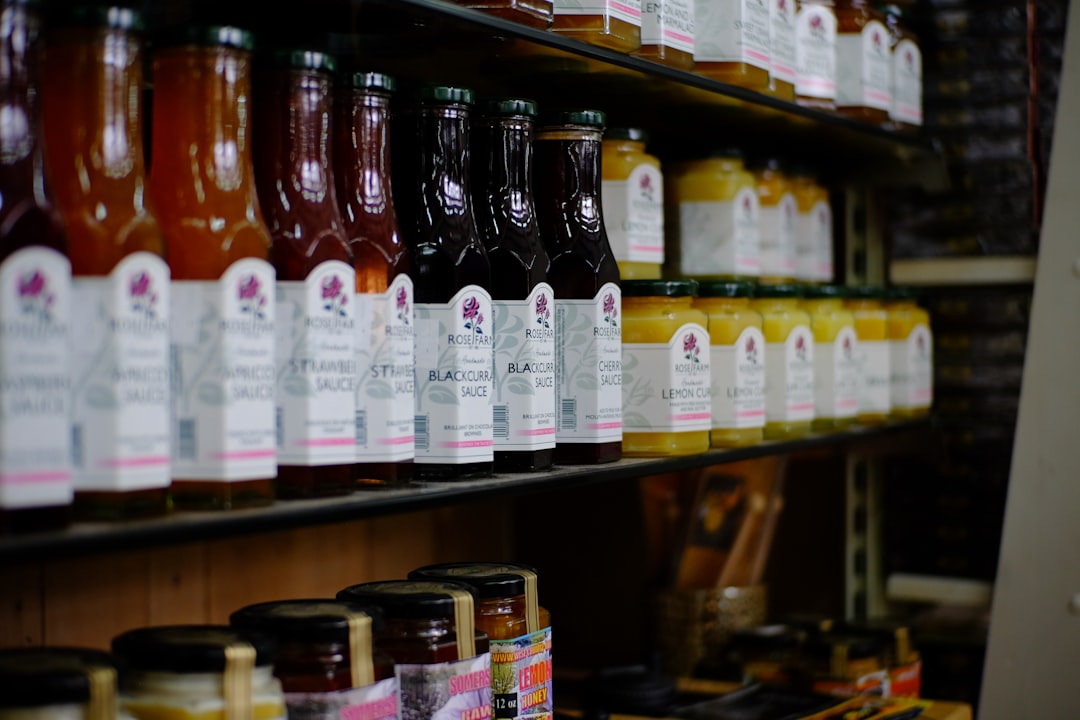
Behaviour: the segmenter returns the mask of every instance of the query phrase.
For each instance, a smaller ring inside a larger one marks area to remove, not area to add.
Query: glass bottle
[[[621,308],[620,274],[605,232],[601,198],[601,138],[606,117],[600,111],[583,110],[558,112],[542,116],[536,139],[537,213],[540,229],[550,260],[549,281],[554,290],[557,316],[556,331],[558,423],[555,459],[558,464],[590,464],[617,461],[621,456],[622,427]]]
[[[768,0],[770,17],[770,68],[769,93],[781,99],[792,101],[795,97],[796,69],[796,8],[797,0]]]
[[[619,52],[629,53],[638,49],[641,44],[642,13],[640,0],[603,0],[586,4],[572,0],[554,0],[555,16],[551,31]]]
[[[837,85],[837,20],[834,0],[798,0],[796,20],[796,82],[795,89],[796,101],[801,105],[828,110],[836,109]]]
[[[609,239],[622,279],[660,279],[664,260],[664,212],[663,178],[659,160],[646,152],[647,134],[639,128],[610,128],[605,132],[602,147],[602,199],[605,211],[605,223]]]
[[[695,0],[695,21],[694,72],[717,81],[766,92],[770,86],[771,49],[770,40],[771,24],[769,0]]]
[[[857,420],[860,424],[875,425],[884,423],[888,418],[891,408],[891,385],[890,350],[888,342],[888,317],[882,301],[884,296],[883,289],[870,287],[851,288],[845,304],[854,314],[859,362],[859,395]]]
[[[764,435],[766,439],[787,439],[805,436],[810,432],[815,410],[814,381],[814,339],[810,326],[811,321],[808,313],[799,306],[801,288],[791,285],[758,286],[751,306],[762,314],[765,343],[766,392],[766,421]]]
[[[526,26],[542,29],[547,29],[552,23],[554,17],[553,0],[454,0],[457,4],[476,9],[491,15],[513,21]]]
[[[913,292],[905,288],[892,288],[886,295],[887,324],[890,354],[891,416],[897,418],[914,418],[927,416],[933,401],[933,338],[930,327],[930,317],[926,310],[918,306]]]
[[[767,158],[752,166],[760,209],[759,226],[761,261],[761,282],[767,284],[792,282],[796,277],[797,259],[796,241],[798,224],[798,204],[790,182],[783,172],[779,160],[775,158]]]
[[[918,38],[911,30],[909,22],[911,9],[909,3],[891,2],[879,7],[879,12],[884,15],[890,38],[891,56],[891,94],[892,102],[889,114],[889,127],[900,131],[917,132],[923,124],[923,102],[922,55]]]
[[[871,4],[870,0],[837,0],[836,12],[838,24],[837,45],[837,85],[836,108],[844,114],[874,125],[886,124],[892,104],[890,91],[891,71],[890,37],[884,23],[885,18]]]
[[[355,478],[362,488],[405,484],[412,479],[414,451],[414,289],[411,277],[412,259],[400,231],[391,183],[390,111],[391,96],[396,86],[394,79],[381,73],[359,72],[352,75],[350,86],[339,94],[338,115],[334,124],[337,192],[356,265],[358,321],[370,317],[369,342],[357,341],[358,377],[356,387],[357,425]]]
[[[556,439],[555,338],[555,312],[553,291],[547,280],[549,260],[539,236],[532,187],[533,128],[537,105],[531,101],[507,99],[483,103],[473,128],[472,153],[475,210],[478,231],[484,243],[491,266],[495,340],[495,361],[493,423],[495,470],[499,472],[539,471],[551,468]]]
[[[642,58],[683,70],[691,70],[694,64],[695,34],[695,0],[658,0],[654,2],[646,3],[642,6],[641,48],[632,54]]]
[[[493,317],[490,292],[491,275],[488,257],[477,233],[471,201],[469,141],[471,90],[444,86],[429,86],[420,91],[415,134],[418,153],[412,158],[416,185],[413,198],[415,224],[407,230],[414,261],[413,275],[416,297],[416,473],[421,479],[450,480],[491,475],[493,464],[492,410],[493,384]]]
[[[333,58],[317,51],[278,51],[260,80],[255,109],[260,120],[256,130],[256,180],[260,203],[272,239],[271,258],[277,274],[277,365],[276,414],[278,451],[277,497],[286,499],[343,495],[353,490],[352,466],[355,459],[355,416],[356,336],[355,269],[336,199],[330,149]]]
[[[815,393],[815,416],[813,425],[815,429],[828,430],[843,428],[854,423],[858,407],[859,361],[858,344],[853,313],[844,306],[845,288],[825,285],[805,288],[802,306],[809,314],[815,342],[814,359]]]
[[[0,389],[0,518],[0,534],[61,527],[68,522],[72,500],[70,374],[68,337],[72,297],[71,269],[61,218],[45,188],[45,171],[39,135],[36,78],[38,19],[32,3],[6,0],[0,3],[0,104],[5,119],[0,137]]]
[[[75,506],[77,516],[93,521],[163,515],[167,510],[170,479],[169,274],[161,230],[144,197],[146,178],[143,152],[141,15],[136,11],[120,7],[78,6],[47,37],[43,68],[42,115],[46,161],[52,190],[66,226],[73,277],[72,405]]]
[[[249,32],[229,26],[190,26],[164,38],[155,56],[150,195],[165,238],[173,281],[172,339],[174,420],[172,493],[177,509],[226,509],[269,504],[273,498],[273,480],[276,475],[275,402],[274,268],[268,262],[271,240],[258,207],[251,147],[251,53],[254,40]]]

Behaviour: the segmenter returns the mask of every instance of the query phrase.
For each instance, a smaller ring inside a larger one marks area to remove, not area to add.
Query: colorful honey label
[[[720,62],[743,63],[766,70],[770,70],[770,28],[771,22],[769,0],[696,0],[696,16],[697,36],[694,53],[696,62]]]
[[[395,720],[399,717],[398,682],[395,676],[364,687],[323,693],[285,693],[285,701],[289,720]]]
[[[359,374],[355,389],[356,414],[355,419],[356,461],[360,463],[378,463],[407,461],[414,458],[415,398],[415,328],[413,282],[406,274],[398,274],[384,293],[357,294],[357,318],[356,361]]]
[[[798,422],[814,420],[815,407],[814,370],[814,341],[810,329],[804,325],[797,325],[790,332],[784,342],[766,344],[766,422]]]
[[[680,268],[684,276],[716,276],[735,275],[758,276],[761,270],[759,225],[760,213],[758,197],[753,188],[743,187],[731,201],[683,202],[679,204],[679,238],[681,254]]]
[[[556,376],[558,421],[557,443],[604,443],[621,441],[623,432],[622,386],[621,293],[619,286],[613,283],[605,283],[593,298],[588,300],[560,299],[556,301]]]
[[[492,705],[494,717],[500,720],[525,719],[534,720],[550,720],[553,715],[551,631],[550,627],[510,640],[491,640],[492,694]]]
[[[627,180],[605,180],[602,184],[602,196],[605,224],[614,257],[618,261],[624,261],[662,264],[664,260],[663,197],[663,176],[655,166],[642,164],[634,168]]]
[[[859,382],[859,365],[858,342],[854,328],[849,326],[840,329],[834,341],[815,343],[815,416],[819,418],[851,418],[856,415],[858,408]]]
[[[640,27],[642,23],[642,9],[641,0],[554,0],[554,10],[556,15],[573,15],[598,16],[616,18],[632,25]]]
[[[71,317],[72,289],[70,262],[64,255],[44,247],[29,247],[14,252],[0,266],[0,508],[11,509],[67,505],[73,500],[71,460],[71,383],[68,335]]]
[[[681,432],[708,431],[712,424],[709,332],[700,325],[689,323],[679,328],[667,343],[628,343],[623,345],[622,357],[623,377],[623,419],[625,432]]]
[[[890,116],[892,120],[918,126],[923,124],[922,94],[923,90],[922,67],[922,54],[917,44],[908,39],[901,39],[893,50],[892,57],[892,102]]]
[[[770,4],[771,41],[770,70],[773,80],[796,84],[796,0],[769,0]]]
[[[462,464],[493,461],[492,402],[494,391],[494,321],[491,297],[488,291],[478,286],[469,285],[458,291],[448,303],[416,304],[416,392],[415,431],[416,463]]]
[[[553,289],[546,283],[539,283],[524,301],[493,300],[496,333],[495,344],[495,383],[493,413],[493,437],[496,449],[503,451],[530,451],[554,448],[556,439],[555,335],[556,315]]]
[[[933,339],[929,327],[923,323],[914,326],[906,339],[890,341],[890,394],[892,408],[915,408],[928,407],[932,404],[933,386]]]
[[[156,254],[140,252],[125,257],[107,277],[77,277],[73,282],[71,362],[72,366],[72,449],[75,489],[94,491],[127,491],[168,487],[171,481],[170,462],[171,407],[170,402],[170,273],[167,264]]]
[[[355,460],[355,384],[357,375],[356,350],[356,280],[354,267],[340,261],[328,261],[318,264],[303,281],[278,281],[277,286],[277,443],[279,464],[309,466],[352,464]]]
[[[839,106],[857,106],[889,111],[892,105],[890,86],[892,69],[889,34],[883,24],[875,20],[870,20],[859,33],[842,33],[837,38],[837,90],[836,101]]]
[[[759,328],[750,327],[743,330],[733,345],[712,345],[711,350],[712,399],[712,429],[742,429],[763,427],[765,423],[765,387],[766,381],[765,350],[766,346],[764,336]]]
[[[761,275],[769,277],[795,278],[797,269],[797,249],[798,211],[796,198],[790,193],[785,193],[775,206],[761,206],[759,223],[760,233]]]
[[[412,720],[489,720],[492,716],[492,676],[491,653],[485,653],[468,659],[444,663],[422,664],[397,664],[395,670],[399,685],[400,707],[400,716]]]
[[[645,0],[642,6],[642,24],[641,39],[642,45],[661,45],[692,54],[695,49],[695,0]],[[605,218],[609,215],[606,197],[604,203]]]
[[[871,341],[863,340],[858,343],[860,376],[858,410],[858,414],[887,414],[891,408],[891,376],[890,347],[887,341]]]
[[[797,11],[796,24],[796,93],[800,96],[832,100],[837,97],[837,18],[832,7],[814,4],[803,4]]]

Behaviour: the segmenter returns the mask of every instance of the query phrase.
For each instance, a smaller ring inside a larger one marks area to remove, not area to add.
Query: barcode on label
[[[500,439],[508,439],[510,435],[509,420],[510,422],[510,410],[508,405],[495,405],[493,408],[493,437]]]
[[[357,448],[366,448],[367,444],[367,429],[366,410],[357,410],[355,414],[355,441]]]
[[[196,434],[196,419],[179,419],[179,434],[177,448],[177,458],[185,460],[195,460],[197,457]]]
[[[85,456],[83,438],[83,429],[81,424],[75,424],[72,428],[72,462],[74,467],[79,468],[83,468],[85,461]]]
[[[414,415],[415,447],[416,450],[428,450],[430,445],[429,418],[427,415]]]
[[[276,442],[279,450],[284,449],[285,443],[285,437],[284,418],[283,407],[279,406],[275,408],[276,418]]]
[[[561,400],[560,428],[563,430],[573,431],[577,429],[577,415],[576,398],[570,398]]]

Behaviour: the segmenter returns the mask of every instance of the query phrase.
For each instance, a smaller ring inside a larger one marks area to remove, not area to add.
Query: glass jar
[[[770,85],[771,47],[770,42],[771,23],[770,10],[766,0],[695,0],[695,25],[694,72],[711,79],[760,91],[767,91]]]
[[[796,66],[796,23],[797,13],[796,8],[797,0],[767,0],[769,4],[770,22],[770,71],[769,94],[781,99],[791,101],[795,100]]]
[[[326,693],[363,687],[394,676],[393,660],[388,656],[372,648],[372,638],[379,630],[381,615],[378,610],[345,601],[321,600],[290,600],[252,605],[234,612],[230,617],[230,625],[242,630],[262,633],[275,639],[279,643],[273,673],[280,681],[285,693]]]
[[[117,672],[112,658],[102,651],[70,648],[21,648],[0,651],[0,720],[117,720]]]
[[[888,120],[892,102],[890,91],[891,71],[890,37],[885,25],[885,18],[871,4],[870,0],[837,0],[836,12],[838,24],[837,47],[837,89],[836,106],[838,111],[853,118],[876,125],[884,125]]]
[[[275,271],[268,261],[271,241],[257,201],[252,152],[251,60],[254,37],[249,32],[233,27],[188,26],[161,38],[153,60],[152,153],[149,194],[165,238],[173,282],[172,346],[173,430],[173,498],[176,508],[192,510],[233,509],[271,504],[276,473],[274,289]],[[220,367],[225,379],[217,384],[205,369]],[[220,317],[222,321],[207,327],[205,317]],[[238,398],[227,405],[223,398]]]
[[[801,288],[793,285],[762,285],[755,290],[752,307],[762,314],[765,343],[765,367],[766,421],[764,433],[766,439],[788,439],[802,437],[809,433],[814,419],[815,403],[814,376],[814,339],[810,326],[811,321],[808,313],[800,307]]]
[[[555,16],[551,30],[562,35],[620,52],[629,53],[638,49],[641,44],[642,13],[640,0],[621,2],[617,0],[602,0],[598,2],[585,4],[574,0],[554,0]]]
[[[917,132],[923,124],[923,98],[922,55],[918,37],[911,31],[910,24],[911,5],[907,2],[891,2],[879,7],[879,12],[884,15],[890,38],[891,56],[891,103],[888,128],[908,132]]]
[[[828,191],[820,185],[808,169],[801,167],[792,167],[788,175],[795,198],[798,215],[796,230],[796,280],[806,283],[832,283],[834,273],[833,260],[834,256],[832,211]]]
[[[748,283],[720,282],[701,282],[693,306],[707,313],[710,339],[710,368],[712,380],[712,426],[710,442],[712,448],[727,448],[753,445],[762,442],[765,422],[765,339],[762,331],[763,319],[760,313],[750,307],[753,286]]]
[[[551,262],[548,278],[556,296],[556,376],[558,418],[555,460],[557,464],[594,464],[618,460],[622,454],[621,333],[621,307],[620,274],[606,234],[601,197],[601,138],[606,118],[601,111],[579,110],[542,115],[535,145],[537,214],[541,233]]]
[[[641,36],[641,47],[634,55],[682,70],[689,70],[693,67],[696,38],[695,17],[695,0],[659,0],[643,4]]]
[[[759,206],[754,177],[745,168],[741,151],[733,148],[713,150],[709,158],[680,164],[669,181],[666,197],[668,224],[676,244],[669,254],[669,266],[675,275],[703,279],[756,279],[760,274]]]
[[[760,283],[769,284],[783,284],[795,281],[797,268],[797,253],[796,244],[798,224],[798,204],[791,184],[783,172],[779,160],[775,158],[768,158],[755,163],[751,168],[754,174],[760,210],[759,225],[761,273]]]
[[[546,29],[551,26],[554,18],[553,0],[454,0],[457,4],[479,10],[491,15],[516,22],[526,26],[541,29]]]
[[[890,348],[888,344],[888,332],[887,313],[882,303],[883,292],[880,288],[861,287],[851,289],[849,297],[844,305],[853,312],[858,343],[859,367],[859,395],[857,419],[860,424],[878,425],[886,421],[891,411],[891,389]]]
[[[854,423],[858,408],[859,366],[858,344],[853,313],[844,307],[845,289],[837,286],[819,286],[806,288],[802,305],[810,315],[815,344],[814,356],[815,374],[815,416],[813,428],[823,430],[840,429]]]
[[[286,709],[281,683],[274,677],[272,663],[276,645],[269,636],[222,626],[189,625],[144,628],[123,633],[112,640],[112,651],[125,669],[124,687],[120,699],[120,708],[137,720],[218,720],[247,712],[249,717],[270,719],[286,717]]]
[[[888,292],[885,305],[890,353],[891,416],[898,418],[914,418],[928,416],[933,400],[933,340],[928,312],[917,305],[914,293],[904,288],[894,288]]]
[[[698,284],[693,281],[636,280],[623,282],[624,306],[623,351],[623,390],[624,454],[634,457],[666,457],[702,453],[708,449],[712,415],[711,406],[710,347],[706,313],[691,306]]]
[[[605,132],[602,147],[602,200],[608,237],[622,279],[660,279],[664,260],[664,211],[663,178],[659,160],[646,152],[647,134],[638,128],[610,128]]]
[[[796,23],[796,81],[795,92],[796,100],[800,105],[827,110],[835,110],[838,86],[837,79],[837,19],[834,0],[798,0]]]

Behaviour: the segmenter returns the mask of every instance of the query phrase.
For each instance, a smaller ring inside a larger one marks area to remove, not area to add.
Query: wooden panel
[[[503,498],[441,508],[434,513],[438,542],[435,548],[437,562],[488,561],[509,561],[513,560],[510,533],[510,513],[508,501]]]
[[[148,621],[150,625],[201,624],[209,622],[209,603],[206,588],[206,557],[207,549],[205,543],[194,543],[189,545],[161,548],[152,554],[149,569],[149,614]]]
[[[34,646],[42,643],[44,631],[42,572],[40,566],[30,565],[9,567],[0,570],[0,647]]]
[[[151,561],[151,552],[137,552],[57,561],[46,564],[44,570],[45,623],[44,642],[49,645],[69,645],[107,648],[112,637],[126,630],[147,625],[149,621],[149,568]]]
[[[405,577],[409,571],[422,565],[432,563],[438,557],[435,512],[424,512],[374,519],[372,523],[372,579],[397,579]]]

